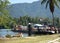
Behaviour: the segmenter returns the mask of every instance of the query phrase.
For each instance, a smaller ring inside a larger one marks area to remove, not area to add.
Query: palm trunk
[[[54,14],[52,12],[52,25],[55,26],[54,21]]]

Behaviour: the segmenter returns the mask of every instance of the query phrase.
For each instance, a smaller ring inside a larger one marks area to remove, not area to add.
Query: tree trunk
[[[54,19],[54,14],[52,12],[52,24],[55,28]]]

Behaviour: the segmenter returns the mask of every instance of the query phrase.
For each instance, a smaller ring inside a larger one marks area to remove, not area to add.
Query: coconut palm
[[[0,14],[7,14],[8,12],[8,10],[6,8],[9,3],[9,1],[7,0],[0,0]]]
[[[49,8],[52,14],[53,22],[53,27],[54,25],[54,13],[53,15],[54,11],[54,9],[56,5],[59,9],[59,4],[58,6],[59,3],[57,2],[60,2],[60,0],[42,0],[41,4],[46,4],[46,9],[49,4]]]
[[[9,16],[10,18],[9,13],[9,12],[7,8],[6,7],[10,4],[9,0],[0,0],[0,25],[4,25],[6,27],[8,26],[6,25],[10,20]]]

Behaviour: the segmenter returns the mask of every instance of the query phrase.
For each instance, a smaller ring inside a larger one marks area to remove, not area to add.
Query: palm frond
[[[46,9],[49,3],[49,0],[48,0],[46,4]]]
[[[40,3],[42,4],[46,3],[47,0],[44,0]]]
[[[60,0],[56,0],[59,1],[60,3]]]
[[[54,0],[54,4],[59,8],[60,8],[57,1],[55,0]]]

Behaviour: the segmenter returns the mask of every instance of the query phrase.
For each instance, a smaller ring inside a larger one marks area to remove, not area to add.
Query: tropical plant
[[[9,3],[9,1],[7,0],[0,0],[0,14],[2,14],[7,15],[8,13],[8,12],[7,8],[6,8]]]
[[[9,23],[11,19],[10,18],[9,12],[7,8],[7,6],[11,3],[7,0],[0,0],[0,26],[8,27],[8,23]]]
[[[58,5],[60,1],[60,0],[42,0],[41,4],[46,4],[46,9],[49,4],[49,8],[52,14],[53,22],[53,27],[54,25],[54,13],[53,15],[54,11],[54,9],[56,5],[59,9],[59,5]]]

